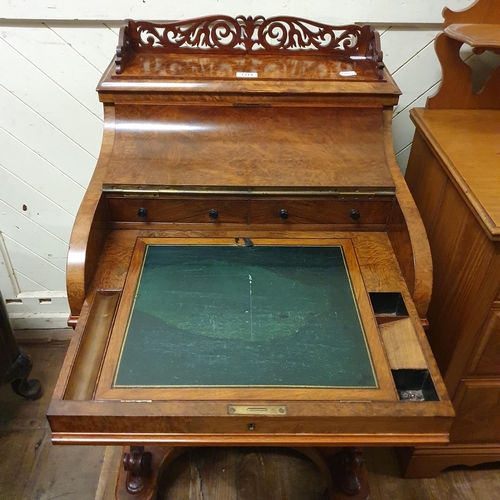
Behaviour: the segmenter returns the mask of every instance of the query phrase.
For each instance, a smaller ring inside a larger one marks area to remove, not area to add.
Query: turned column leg
[[[340,474],[339,481],[341,492],[349,496],[355,496],[361,491],[361,485],[360,476],[364,463],[361,448],[350,448],[344,447],[340,453],[341,467],[344,474]]]
[[[350,500],[367,500],[369,497],[369,485],[361,448],[351,447],[342,447],[344,448],[333,450],[323,449],[318,449],[324,458],[326,464],[331,475],[331,480],[334,492],[333,498],[336,500],[352,499]]]

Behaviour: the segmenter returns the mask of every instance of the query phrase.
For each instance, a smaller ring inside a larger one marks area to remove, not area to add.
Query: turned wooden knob
[[[350,218],[353,220],[358,220],[360,217],[360,212],[358,210],[354,209],[352,209],[349,214]]]

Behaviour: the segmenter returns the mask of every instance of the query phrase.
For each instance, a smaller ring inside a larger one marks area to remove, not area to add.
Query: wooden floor
[[[0,500],[50,500],[55,499],[88,500],[92,499],[107,500],[113,497],[113,479],[117,473],[121,450],[116,448],[52,446],[45,414],[67,346],[64,342],[25,345],[34,360],[33,376],[42,382],[45,392],[40,400],[33,402],[25,401],[14,394],[8,385],[0,387]],[[281,449],[237,449],[196,449],[176,460],[169,470],[158,500],[318,500],[323,498],[324,485],[318,472],[309,461],[291,450]],[[411,480],[401,479],[392,448],[374,448],[365,450],[372,500],[500,500],[500,464],[492,464],[476,469],[460,468],[445,472],[435,479]]]

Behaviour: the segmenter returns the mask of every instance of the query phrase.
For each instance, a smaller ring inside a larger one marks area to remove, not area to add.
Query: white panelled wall
[[[192,2],[177,12],[156,0],[148,4],[130,0],[122,2],[68,2],[53,0],[48,7],[45,2],[24,0],[0,0],[0,14],[11,18],[0,20],[0,288],[15,328],[52,328],[65,326],[69,311],[65,291],[65,264],[70,233],[78,207],[94,168],[101,142],[102,126],[102,108],[95,91],[96,84],[115,51],[119,23],[112,20],[128,17],[153,19],[164,18],[188,18],[210,13],[282,15],[289,14],[334,24],[349,22],[378,22],[385,62],[403,93],[394,116],[394,145],[402,170],[406,166],[414,129],[409,119],[409,108],[425,105],[425,99],[435,92],[441,75],[441,70],[434,52],[433,41],[440,28],[438,15],[445,3],[454,9],[467,7],[472,0],[424,0],[408,3],[391,0],[365,0],[366,9],[359,9],[363,2],[337,1],[305,2],[297,1],[266,2],[262,0],[231,2],[231,7],[223,8],[224,1],[214,3],[205,1]],[[336,17],[332,5],[337,5],[340,14]]]

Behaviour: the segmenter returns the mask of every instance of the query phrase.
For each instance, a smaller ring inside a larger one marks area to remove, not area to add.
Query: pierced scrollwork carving
[[[130,27],[133,32],[133,36],[139,50],[143,49],[164,50],[168,52],[197,49],[206,51],[212,49],[224,51],[234,49],[241,41],[241,29],[236,19],[225,16],[220,16],[216,18],[202,18],[184,22],[163,24],[155,24],[143,21],[130,22]]]
[[[117,73],[121,73],[129,57],[135,52],[148,51],[204,53],[211,51],[222,53],[263,53],[276,54],[285,51],[315,53],[340,57],[349,57],[354,55],[372,60],[377,63],[381,62],[381,55],[377,33],[369,26],[346,25],[342,26],[332,26],[303,19],[283,16],[266,19],[262,16],[252,17],[238,16],[234,18],[227,16],[212,16],[163,24],[144,21],[129,21],[122,29],[120,36],[120,43],[117,48],[116,69]]]
[[[267,51],[282,50],[316,50],[322,52],[329,52],[333,50],[358,50],[362,37],[363,27],[354,25],[335,27],[294,18],[273,18],[266,20],[261,17],[256,19],[259,23],[255,30],[255,44]]]

